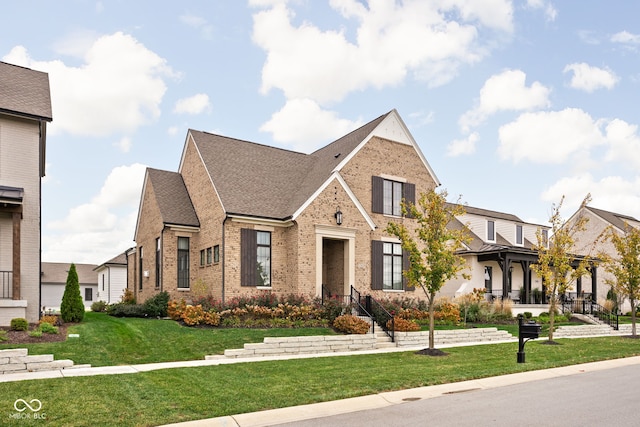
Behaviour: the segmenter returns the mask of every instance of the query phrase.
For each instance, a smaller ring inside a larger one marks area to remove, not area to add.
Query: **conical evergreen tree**
[[[80,291],[79,281],[75,265],[72,263],[69,269],[64,293],[60,309],[63,322],[81,322],[84,316],[85,309],[82,297]]]

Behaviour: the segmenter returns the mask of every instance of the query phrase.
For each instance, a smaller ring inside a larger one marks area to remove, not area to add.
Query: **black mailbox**
[[[530,339],[535,339],[539,338],[540,333],[541,329],[541,325],[531,321],[525,323],[522,314],[518,315],[519,333],[519,349],[517,355],[517,363],[525,363],[525,356],[524,347],[526,342]]]
[[[531,321],[527,323],[522,323],[519,328],[519,334],[521,338],[525,338],[534,339],[539,338],[540,333],[541,329],[541,325]]]

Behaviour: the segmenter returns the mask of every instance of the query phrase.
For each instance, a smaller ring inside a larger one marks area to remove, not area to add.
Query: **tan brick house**
[[[140,302],[160,291],[168,291],[172,297],[189,299],[199,294],[209,294],[221,299],[267,291],[281,295],[292,294],[320,296],[324,286],[331,294],[348,294],[352,285],[361,292],[379,297],[407,291],[402,275],[406,262],[398,242],[384,231],[388,221],[414,221],[401,216],[400,200],[414,201],[417,195],[439,185],[439,181],[397,111],[392,110],[311,154],[305,154],[193,130],[188,131],[178,172],[171,172],[149,168],[145,175],[134,239],[137,245],[128,252],[128,285]]]
[[[640,221],[631,216],[604,210],[588,206],[582,206],[566,222],[567,226],[573,225],[578,218],[584,215],[588,220],[585,229],[574,234],[575,243],[573,249],[576,254],[595,257],[602,253],[614,257],[618,256],[616,249],[610,241],[604,237],[603,233],[609,227],[621,235],[627,227],[640,228]],[[615,281],[615,277],[601,267],[597,276],[595,285],[577,286],[570,290],[575,295],[584,295],[596,302],[606,298],[611,286],[608,282]],[[626,312],[630,310],[630,305],[628,301],[619,300],[621,312]]]
[[[45,156],[47,123],[52,121],[52,114],[48,74],[0,61],[0,326],[8,325],[12,318],[26,318],[30,323],[39,320],[41,291],[41,179],[45,174]]]

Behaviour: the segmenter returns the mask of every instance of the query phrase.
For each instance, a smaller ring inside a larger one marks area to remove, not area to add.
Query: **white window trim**
[[[496,224],[495,220],[487,219],[485,223],[485,231],[486,241],[492,243],[496,243],[497,239]],[[493,222],[493,239],[489,239],[489,222]]]
[[[515,246],[523,247],[525,238],[524,237],[524,226],[520,224],[515,224],[514,227],[515,235],[514,242]],[[521,236],[522,240],[519,244],[517,240],[518,238],[518,227],[520,227],[521,231]]]

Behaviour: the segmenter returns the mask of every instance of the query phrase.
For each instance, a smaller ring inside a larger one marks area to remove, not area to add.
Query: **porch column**
[[[521,304],[530,304],[531,286],[531,278],[530,261],[521,261],[520,263],[522,267],[523,273],[523,279],[524,297],[524,301],[520,301]]]
[[[21,245],[21,219],[22,217],[21,212],[13,212],[12,215],[13,225],[12,266],[12,300],[20,300],[20,279],[21,275],[20,271]]]
[[[592,292],[592,301],[597,302],[597,268],[594,264],[594,266],[592,266],[590,270],[591,272]]]
[[[511,266],[511,260],[508,255],[505,255],[505,260],[502,267],[502,279],[503,277],[502,284],[502,299],[509,298],[509,270]]]

